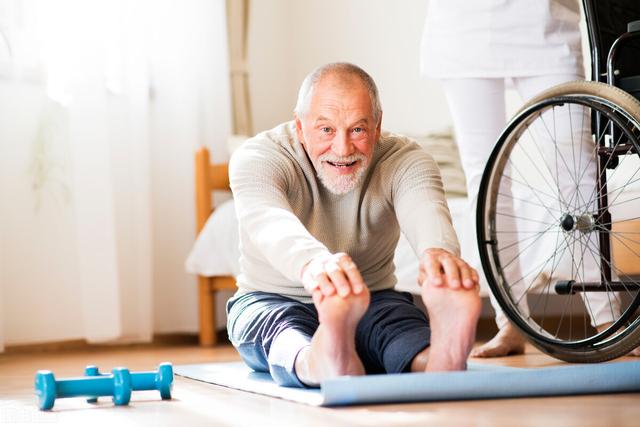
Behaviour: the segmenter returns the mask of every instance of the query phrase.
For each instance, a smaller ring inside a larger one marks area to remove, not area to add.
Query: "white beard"
[[[318,176],[323,185],[332,193],[337,195],[341,195],[349,193],[357,187],[365,173],[369,164],[369,160],[362,154],[356,154],[345,157],[340,157],[329,154],[324,154],[319,157],[313,162]],[[340,175],[331,173],[326,171],[325,166],[326,160],[335,163],[350,163],[355,161],[359,161],[359,166],[353,173],[346,175]]]

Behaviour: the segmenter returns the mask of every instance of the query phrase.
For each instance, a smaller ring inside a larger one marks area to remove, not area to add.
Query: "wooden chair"
[[[195,159],[195,185],[196,207],[196,217],[197,233],[201,231],[214,209],[212,198],[213,190],[230,191],[227,164],[211,164],[208,150],[203,147],[196,152]],[[217,344],[216,305],[216,295],[219,290],[236,290],[236,283],[234,278],[230,276],[222,276],[208,277],[198,276],[199,340],[201,346],[212,346]]]

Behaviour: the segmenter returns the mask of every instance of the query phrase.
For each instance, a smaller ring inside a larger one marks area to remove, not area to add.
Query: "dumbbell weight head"
[[[173,373],[172,364],[167,362],[159,364],[158,370],[156,376],[156,387],[159,391],[162,399],[171,399],[171,393],[173,382]]]
[[[127,368],[118,367],[112,370],[113,378],[113,401],[115,405],[127,405],[130,401],[132,389],[131,378],[131,374]]]
[[[99,371],[98,367],[95,365],[87,365],[85,368],[84,375],[89,377],[98,376],[102,375]],[[91,397],[87,399],[87,403],[97,403],[98,399],[97,397]]]
[[[35,388],[38,401],[38,405],[41,410],[50,410],[54,405],[56,394],[56,384],[54,374],[50,371],[46,370],[42,370],[37,372],[35,379]]]

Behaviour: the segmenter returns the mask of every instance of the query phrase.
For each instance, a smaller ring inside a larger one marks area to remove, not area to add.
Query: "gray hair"
[[[324,65],[311,72],[304,80],[299,90],[296,105],[294,111],[296,115],[301,116],[308,112],[310,105],[313,92],[318,82],[325,76],[329,74],[336,74],[348,76],[355,76],[365,85],[372,103],[372,109],[375,122],[377,123],[381,115],[382,111],[378,90],[376,85],[371,76],[362,69],[354,64],[343,62],[337,62]]]

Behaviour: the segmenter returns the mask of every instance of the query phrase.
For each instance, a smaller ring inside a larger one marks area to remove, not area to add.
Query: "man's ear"
[[[377,137],[376,140],[380,138],[381,132],[382,115],[382,111],[380,111],[378,121],[376,127],[376,133]]]
[[[303,145],[304,145],[304,141],[301,121],[298,115],[294,113],[295,121],[296,131],[299,142]]]

